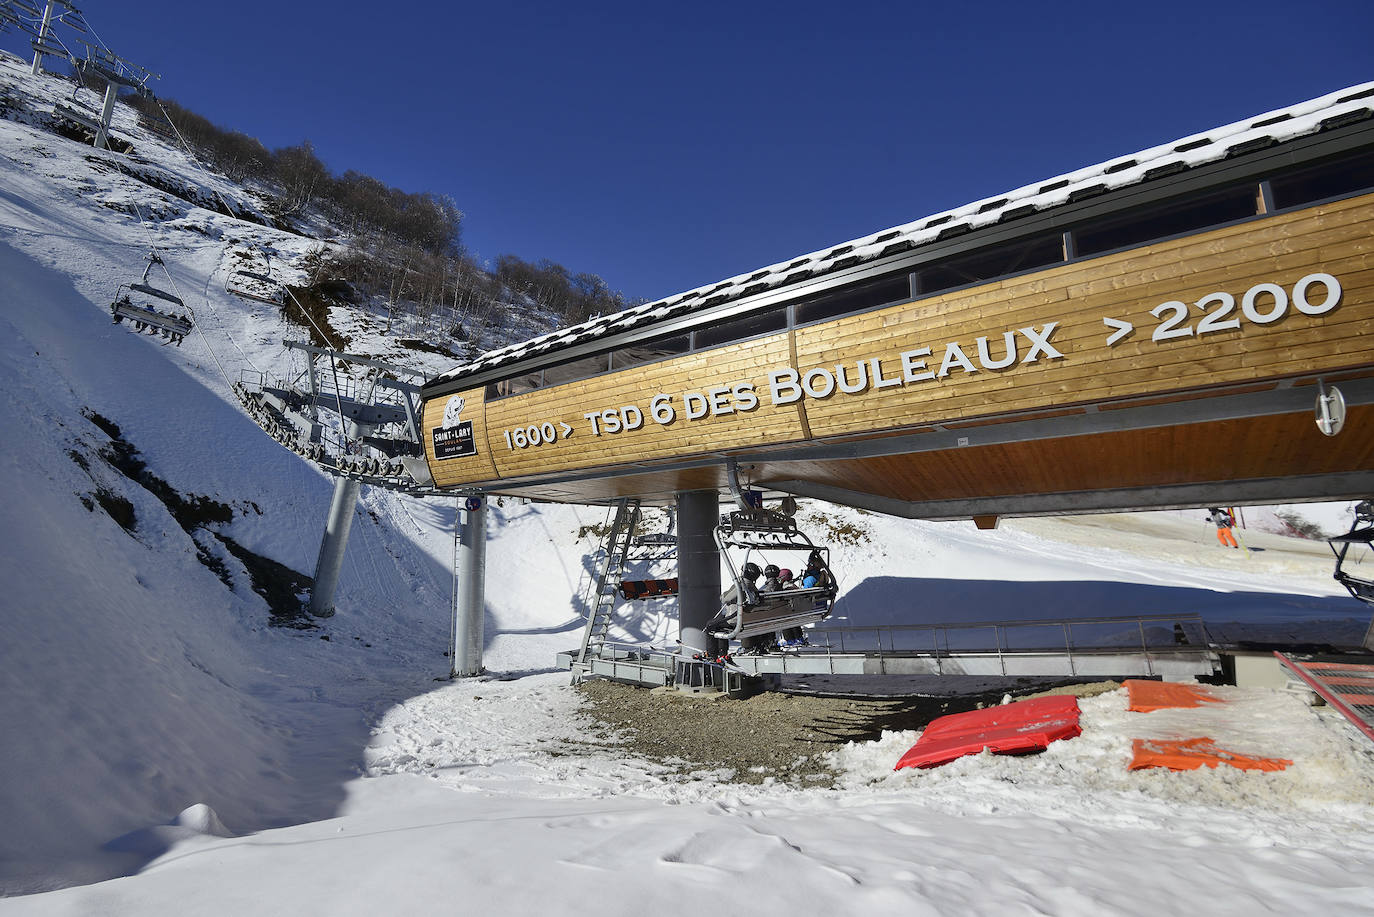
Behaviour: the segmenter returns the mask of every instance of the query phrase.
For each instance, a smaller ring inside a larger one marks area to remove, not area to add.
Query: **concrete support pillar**
[[[114,106],[117,99],[118,88],[116,84],[112,82],[106,85],[103,107],[98,130],[94,145],[98,149],[108,149],[109,126],[111,122]]]
[[[677,494],[679,603],[679,638],[684,652],[715,652],[720,642],[708,636],[704,629],[720,608],[721,579],[719,550],[713,534],[719,518],[719,497],[716,491],[694,491]]]
[[[451,677],[470,677],[483,673],[485,556],[486,498],[467,498],[466,509],[459,509],[454,524],[461,527],[455,545],[455,571],[453,621],[453,645],[451,649]]]
[[[337,478],[330,511],[316,566],[310,606],[310,614],[317,617],[327,617],[333,614],[333,599],[361,486],[358,480],[341,476]]]

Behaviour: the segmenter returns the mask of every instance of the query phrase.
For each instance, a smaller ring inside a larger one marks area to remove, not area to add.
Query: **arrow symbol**
[[[572,427],[565,422],[559,422],[562,429],[560,438],[565,439],[569,437],[572,431]]]
[[[1107,326],[1116,330],[1108,337],[1106,342],[1108,346],[1113,346],[1133,331],[1133,324],[1127,321],[1112,318],[1104,317],[1103,322]]]

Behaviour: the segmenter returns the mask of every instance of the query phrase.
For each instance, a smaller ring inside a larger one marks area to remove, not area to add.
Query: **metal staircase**
[[[614,516],[601,551],[603,564],[597,575],[588,603],[588,613],[581,644],[576,657],[571,663],[574,682],[591,670],[593,660],[601,657],[606,648],[606,640],[615,607],[618,601],[618,588],[624,576],[635,529],[640,518],[640,504],[638,500],[622,499],[615,502]]]

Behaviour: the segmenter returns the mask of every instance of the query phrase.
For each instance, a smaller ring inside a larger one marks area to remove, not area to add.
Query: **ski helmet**
[[[794,575],[793,571],[787,568],[782,568],[779,572],[778,576],[781,581],[790,581],[794,579]]]
[[[761,574],[761,570],[754,562],[748,562],[743,566],[742,573],[745,578],[750,580],[757,579]]]
[[[771,578],[775,578],[779,576],[780,570],[778,566],[774,564],[768,564],[763,571],[765,576]]]

